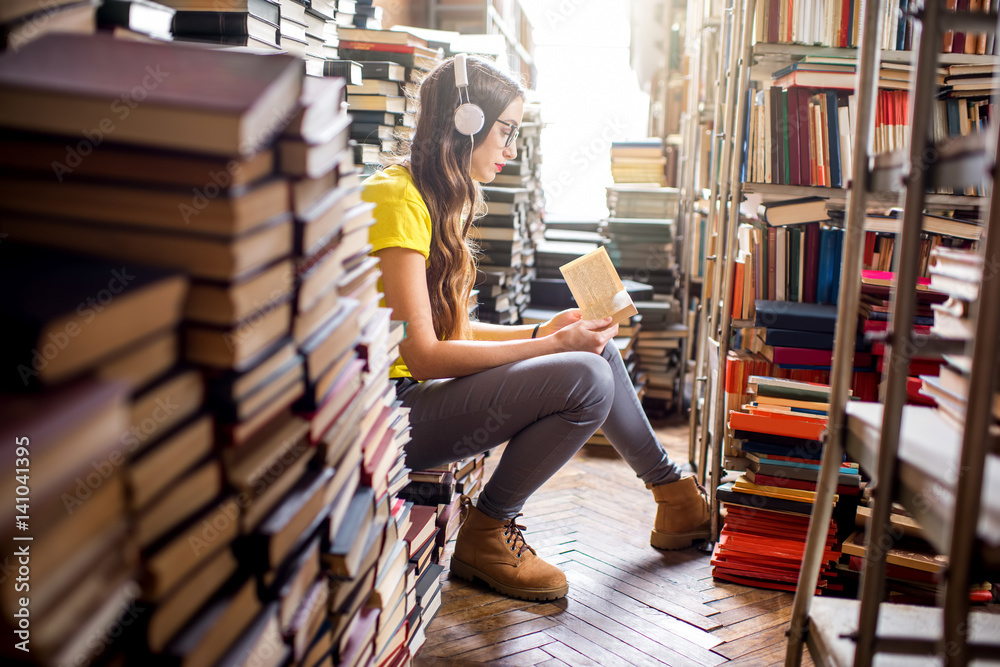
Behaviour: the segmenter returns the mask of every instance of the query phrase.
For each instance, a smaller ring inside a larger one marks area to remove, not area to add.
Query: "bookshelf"
[[[508,47],[509,64],[512,71],[520,72],[529,87],[533,87],[537,77],[533,54],[534,49],[533,28],[528,13],[524,11],[522,0],[484,0],[474,1],[452,0],[430,0],[427,4],[427,21],[430,28],[470,34],[502,35]]]
[[[705,273],[699,323],[700,336],[697,344],[689,448],[693,460],[705,463],[698,470],[712,480],[721,480],[726,468],[732,469],[739,461],[722,456],[721,448],[727,434],[724,398],[725,363],[737,331],[754,325],[754,321],[732,315],[734,276],[731,269],[738,250],[735,233],[742,219],[735,203],[773,202],[792,198],[818,196],[826,199],[829,210],[846,211],[851,205],[850,189],[751,182],[743,175],[749,92],[753,82],[768,78],[772,72],[807,58],[857,57],[858,49],[757,41],[753,26],[760,2],[751,0],[727,6],[718,20],[723,38],[731,50],[712,53],[718,72],[719,99],[711,131],[717,143],[709,153],[698,150],[698,136],[693,132],[684,135],[686,155],[693,155],[700,164],[708,163],[712,177],[708,183],[707,216],[709,243],[704,251]],[[863,183],[871,184],[874,178],[883,191],[872,194],[869,206],[901,207],[906,183],[899,172],[862,172]],[[923,211],[964,211],[969,216],[988,203],[988,196],[927,192],[922,199]],[[937,65],[996,65],[996,56],[952,53],[940,53]],[[912,52],[879,49],[883,63],[910,64]],[[684,192],[683,206],[688,207],[696,187]],[[982,17],[978,21],[948,25],[964,25],[982,30]],[[697,182],[690,175],[702,167],[689,165],[687,183]],[[743,30],[733,32],[730,21],[735,17]],[[700,27],[707,31],[712,24],[704,19]],[[702,112],[697,116],[704,122],[706,114]]]
[[[943,160],[927,169],[911,169],[906,186],[895,283],[891,292],[892,343],[882,404],[848,403],[846,391],[855,339],[854,317],[859,301],[860,251],[868,191],[854,187],[848,195],[844,257],[828,429],[817,496],[793,608],[786,665],[799,665],[804,642],[816,663],[868,665],[884,653],[932,656],[946,665],[965,665],[975,658],[996,658],[999,654],[997,616],[970,611],[969,586],[985,572],[995,573],[1000,562],[996,545],[1000,538],[990,520],[1000,509],[996,491],[1000,476],[995,457],[998,450],[991,404],[996,387],[996,359],[1000,318],[994,308],[977,307],[974,296],[969,312],[975,331],[965,344],[967,390],[963,421],[946,421],[943,403],[937,408],[906,406],[906,377],[912,356],[921,349],[912,335],[917,301],[915,290],[898,287],[916,283],[921,220],[935,172],[946,172],[953,167]],[[859,600],[813,599],[837,468],[845,450],[877,483],[865,548],[865,562]],[[947,574],[935,608],[885,603],[887,554],[897,535],[890,523],[892,501],[898,500],[910,512],[938,553],[948,556]],[[908,165],[916,165],[931,142],[927,132],[912,129],[928,127],[936,88],[936,65],[947,59],[938,53],[942,29],[963,26],[984,28],[983,16],[942,14],[942,3],[929,2],[913,18],[923,24],[911,56],[917,74],[910,109]],[[856,90],[859,96],[853,181],[868,184],[874,108],[881,52],[874,40],[863,38]],[[986,239],[977,256],[983,264],[996,261],[1000,246],[1000,190],[994,188],[986,205]],[[866,6],[864,35],[880,35],[884,15],[875,3]],[[990,304],[1000,297],[998,287],[981,272],[977,303]],[[980,176],[992,175],[998,150],[996,127],[987,134],[987,165]],[[995,24],[996,12],[984,18]]]

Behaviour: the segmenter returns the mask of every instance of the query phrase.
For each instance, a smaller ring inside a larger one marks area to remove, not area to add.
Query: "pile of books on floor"
[[[832,366],[833,342],[836,329],[837,306],[821,304],[757,300],[755,306],[756,310],[754,326],[763,338],[766,346],[761,353],[773,363],[772,373],[779,377],[823,384],[830,382],[829,372]],[[855,354],[851,388],[854,396],[863,401],[877,401],[878,374],[872,366],[873,356],[869,352],[863,337],[859,334],[856,340]]]
[[[349,111],[356,126],[351,136],[355,141],[355,161],[364,166],[364,174],[373,173],[381,163],[379,154],[403,152],[402,144],[411,138],[418,103],[417,86],[424,75],[441,61],[441,49],[429,48],[425,39],[405,30],[379,30],[355,28],[340,28],[339,33],[339,55],[342,61],[326,62],[327,72],[349,78],[348,97]],[[361,69],[359,80],[357,68],[359,64]]]
[[[611,167],[612,177],[615,183],[647,183],[663,186],[667,186],[667,176],[666,171],[667,159],[664,149],[663,139],[657,138],[648,138],[634,141],[617,141],[611,143]]]
[[[639,360],[638,366],[646,385],[643,404],[648,414],[661,416],[674,410],[680,406],[679,386],[682,380],[683,356],[683,344],[688,334],[688,328],[681,320],[681,307],[679,301],[671,296],[634,301],[642,324],[635,347]]]
[[[541,154],[539,146],[541,125],[540,106],[537,102],[527,102],[524,109],[524,114],[516,142],[517,159],[509,161],[491,183],[483,188],[488,210],[487,215],[478,219],[469,235],[485,253],[479,263],[478,296],[478,318],[486,323],[521,323],[521,315],[530,302],[530,284],[535,275],[535,246],[544,234],[544,195],[540,182]]]
[[[748,381],[749,403],[728,414],[728,425],[748,462],[747,470],[736,481],[722,484],[716,492],[725,510],[725,522],[712,558],[714,578],[752,586],[790,591],[795,590],[804,549],[809,520],[812,511],[823,448],[820,438],[826,424],[830,388],[824,385],[765,377],[753,376]],[[845,461],[840,468],[833,517],[830,524],[818,586],[818,593],[843,591],[849,581],[836,567],[844,537],[853,530],[861,484],[858,466]]]
[[[378,263],[366,253],[372,205],[361,202],[349,149],[330,159],[312,159],[329,131],[345,133],[341,82],[305,77],[302,60],[281,54],[267,56],[69,35],[47,36],[0,58],[0,88],[11,102],[1,112],[3,183],[4,268],[34,277],[5,317],[20,337],[6,348],[12,367],[25,369],[5,384],[19,395],[4,403],[31,420],[31,436],[52,440],[32,477],[33,521],[50,569],[31,611],[41,631],[32,634],[32,653],[45,661],[126,653],[126,660],[235,664],[266,651],[274,662],[406,662],[409,620],[422,618],[405,543],[406,512],[393,495],[408,475],[401,451],[410,431],[387,375],[404,331],[378,303]],[[80,100],[86,93],[113,110],[130,83],[154,76],[156,62],[171,65],[134,113],[159,114],[145,124],[94,117]],[[30,101],[38,89],[59,99],[52,114],[33,114]],[[285,123],[273,126],[255,112],[265,101]],[[63,516],[64,494],[78,495],[81,505]],[[335,563],[352,555],[350,576],[334,573]],[[80,643],[95,634],[110,638],[104,643]],[[208,109],[219,122],[207,127]],[[115,624],[128,615],[141,621]]]
[[[481,490],[484,482],[485,454],[479,454],[426,470],[417,470],[409,472],[409,483],[400,491],[399,496],[413,503],[415,507],[421,506],[433,508],[433,521],[437,528],[431,562],[438,563],[446,544],[455,537],[461,520],[460,509],[462,495],[475,498]]]
[[[890,327],[889,294],[895,276],[892,272],[872,271],[862,271],[861,298],[859,304],[859,317],[861,321],[861,330],[866,337],[884,336]],[[948,296],[932,289],[928,278],[918,278],[916,293],[917,300],[913,333],[919,335],[930,335],[937,308],[943,308]],[[907,383],[908,403],[923,405],[934,405],[934,400],[922,393],[920,376],[938,376],[941,360],[938,356],[921,355],[918,345],[911,357]],[[876,373],[884,379],[888,371],[886,364],[886,346],[883,340],[875,340],[871,345],[871,355]]]

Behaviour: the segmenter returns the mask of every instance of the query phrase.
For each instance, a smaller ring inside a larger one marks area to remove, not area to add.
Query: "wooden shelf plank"
[[[830,205],[841,208],[846,202],[847,189],[812,186],[800,186],[745,182],[742,187],[744,194],[760,194],[765,202],[776,199],[814,196],[827,198]],[[925,196],[925,205],[929,208],[970,208],[982,206],[988,202],[986,197],[929,193]],[[878,208],[874,201],[871,208]]]
[[[900,498],[906,508],[926,531],[927,538],[939,553],[947,554],[950,547],[950,534],[956,486],[962,482],[958,471],[962,435],[944,421],[935,407],[904,406],[898,455]],[[880,403],[850,402],[847,406],[847,451],[873,479],[877,476],[877,463],[883,407]],[[984,477],[981,513],[977,533],[984,545],[987,562],[996,562],[1000,553],[1000,460],[991,456],[987,459]]]
[[[840,667],[852,667],[854,663],[855,642],[850,635],[857,631],[860,603],[856,600],[824,597],[813,598],[811,606],[809,632],[807,642],[813,659],[819,664]],[[878,632],[879,639],[887,637],[910,640],[917,642],[936,641],[942,636],[943,616],[941,608],[887,603],[880,605]],[[969,614],[970,638],[974,643],[995,642],[1000,633],[1000,615],[974,611]],[[936,654],[899,656],[881,655],[877,664],[887,666],[938,667],[943,663]]]

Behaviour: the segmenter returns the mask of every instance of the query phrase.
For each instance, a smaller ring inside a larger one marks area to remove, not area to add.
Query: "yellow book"
[[[786,499],[812,503],[815,501],[815,492],[811,491],[770,486],[757,485],[745,478],[745,476],[742,476],[735,481],[734,490],[757,495],[782,499]],[[833,502],[835,503],[839,501],[839,494],[835,494]]]

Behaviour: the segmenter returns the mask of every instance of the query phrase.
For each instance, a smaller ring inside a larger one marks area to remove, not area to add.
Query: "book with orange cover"
[[[729,427],[735,430],[742,430],[812,440],[819,440],[825,428],[825,423],[799,418],[794,416],[771,413],[766,415],[731,412],[730,416]]]

